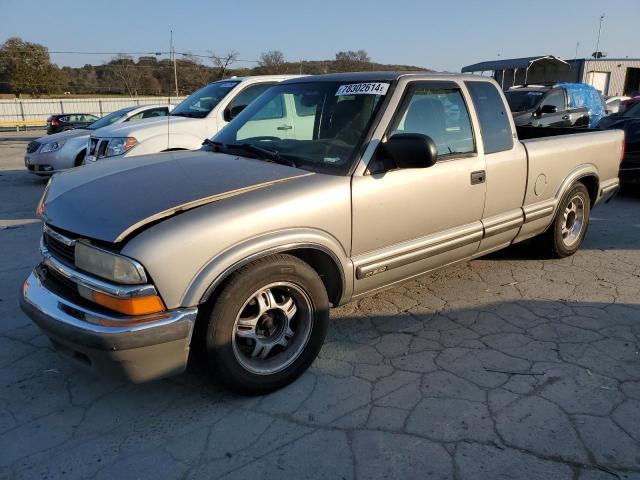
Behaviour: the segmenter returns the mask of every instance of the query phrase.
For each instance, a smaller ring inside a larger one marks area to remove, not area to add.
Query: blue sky
[[[176,50],[197,53],[238,51],[242,59],[257,59],[263,50],[280,49],[288,60],[333,58],[335,51],[365,49],[376,62],[412,64],[441,70],[458,71],[462,66],[484,60],[552,53],[565,58],[574,57],[576,42],[580,42],[579,57],[589,56],[595,47],[599,15],[607,13],[600,48],[613,57],[640,57],[638,0],[561,0],[551,1],[478,0],[474,1],[440,0],[335,1],[285,0],[138,1],[134,0],[66,1],[0,0],[0,42],[12,36],[43,44],[53,51],[84,51],[115,52],[168,50],[169,30],[173,28]],[[60,65],[100,64],[110,56],[61,54],[51,56]]]

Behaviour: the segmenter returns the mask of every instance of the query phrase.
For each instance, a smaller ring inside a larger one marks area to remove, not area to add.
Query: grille
[[[101,158],[105,156],[106,150],[108,143],[108,141],[107,140],[103,140],[98,148],[96,158]]]
[[[88,154],[95,157],[97,154],[96,150],[98,145],[98,140],[92,137],[90,139]]]
[[[27,153],[33,153],[38,150],[39,146],[40,148],[40,143],[36,141],[33,141],[29,143],[27,147]]]
[[[47,274],[48,278],[60,285],[63,288],[65,288],[72,292],[77,293],[77,285],[72,281],[55,271],[51,269],[47,269]]]
[[[52,236],[49,235],[45,232],[43,236],[44,243],[53,257],[69,265],[73,265],[75,260],[74,255],[74,246],[69,246],[57,240]]]

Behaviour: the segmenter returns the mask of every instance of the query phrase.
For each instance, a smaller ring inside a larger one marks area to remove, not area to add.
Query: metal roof
[[[482,62],[463,67],[461,71],[462,73],[475,72],[490,71],[505,70],[519,68],[528,68],[535,63],[536,64],[563,65],[570,66],[567,62],[559,58],[552,55],[545,55],[547,56],[526,57]]]

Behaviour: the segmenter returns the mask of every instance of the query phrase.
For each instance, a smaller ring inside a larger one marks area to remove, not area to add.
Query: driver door
[[[385,135],[387,139],[394,133],[421,133],[430,136],[436,143],[439,152],[437,164],[427,168],[398,169],[393,166],[368,172],[361,176],[354,176],[352,182],[352,219],[353,223],[352,254],[355,270],[354,294],[358,295],[473,255],[478,249],[483,232],[482,219],[486,191],[484,158],[477,153],[465,93],[457,82],[416,81],[408,84],[405,94]]]

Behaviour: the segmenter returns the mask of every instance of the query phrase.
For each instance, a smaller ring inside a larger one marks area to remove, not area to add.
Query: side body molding
[[[182,305],[197,305],[207,300],[216,287],[235,270],[259,258],[281,252],[299,249],[313,249],[324,253],[331,258],[340,275],[339,281],[342,283],[340,304],[351,298],[353,290],[353,264],[338,240],[326,232],[318,230],[297,228],[289,230],[273,232],[246,240],[222,252],[210,261],[196,276],[187,289],[182,301]]]

